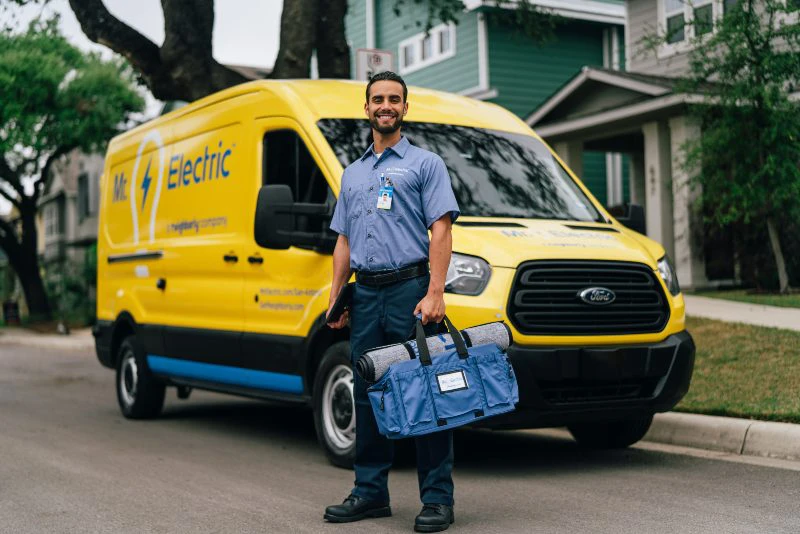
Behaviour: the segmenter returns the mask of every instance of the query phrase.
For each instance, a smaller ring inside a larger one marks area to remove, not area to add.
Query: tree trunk
[[[308,78],[310,74],[310,59],[316,41],[315,36],[316,22],[318,10],[318,0],[293,0],[284,2],[281,18],[279,52],[271,76],[273,78]]]
[[[347,0],[320,0],[316,30],[317,37],[316,44],[318,69],[320,78],[330,78],[349,79],[351,75],[350,52],[346,39],[344,22],[347,9]]]
[[[779,278],[780,292],[786,294],[790,292],[789,280],[784,257],[782,251],[778,232],[773,217],[767,217],[767,227],[769,235],[771,247],[777,268]]]
[[[34,258],[24,258],[21,265],[15,269],[24,293],[28,309],[29,316],[32,321],[43,321],[52,319],[52,312],[40,273],[38,260],[35,256]]]

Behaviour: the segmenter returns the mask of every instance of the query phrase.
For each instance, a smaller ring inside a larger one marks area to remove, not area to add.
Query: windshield
[[[508,217],[606,222],[541,141],[531,136],[492,130],[432,123],[403,122],[403,133],[413,145],[432,151],[442,157],[450,173],[453,188],[463,216]],[[367,119],[322,119],[317,124],[344,167],[363,155],[371,143],[371,129]]]

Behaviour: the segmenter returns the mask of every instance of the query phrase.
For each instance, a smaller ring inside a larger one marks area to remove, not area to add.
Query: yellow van
[[[343,80],[254,81],[214,94],[120,135],[110,143],[101,184],[96,342],[100,363],[115,370],[119,406],[127,418],[155,417],[162,409],[166,387],[175,386],[181,399],[197,388],[312,406],[319,440],[333,464],[351,463],[355,430],[348,330],[334,331],[324,326],[332,271],[331,254],[336,236],[328,230],[344,167],[367,150],[371,135],[363,110],[365,84]],[[591,447],[624,447],[642,438],[656,412],[670,410],[688,390],[694,362],[694,344],[685,329],[684,299],[663,247],[612,218],[555,154],[517,117],[498,106],[441,92],[411,87],[404,133],[412,143],[438,153],[447,164],[462,214],[453,229],[453,255],[447,278],[447,311],[459,328],[503,319],[510,326],[515,341],[508,351],[521,387],[517,411],[484,423],[494,428],[568,427],[579,442]],[[643,231],[643,211],[633,208],[625,224]]]

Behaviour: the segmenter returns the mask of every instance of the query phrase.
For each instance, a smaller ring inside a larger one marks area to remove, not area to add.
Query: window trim
[[[399,73],[403,75],[412,73],[454,57],[456,53],[456,27],[454,23],[444,23],[433,27],[428,33],[422,32],[403,40],[398,43],[398,61]],[[431,38],[431,56],[423,61],[422,57],[423,42],[427,36]],[[446,52],[441,52],[440,42],[442,33],[449,30],[449,48]],[[406,64],[405,50],[408,46],[411,48],[413,60],[410,64]]]

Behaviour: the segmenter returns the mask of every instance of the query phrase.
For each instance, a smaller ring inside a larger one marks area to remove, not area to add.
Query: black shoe
[[[388,517],[391,516],[391,509],[388,502],[382,502],[370,501],[351,494],[345,499],[341,505],[333,505],[326,508],[324,519],[333,523],[342,523],[358,521],[363,519],[370,518]]]
[[[436,532],[443,531],[449,528],[450,524],[454,523],[454,514],[453,507],[443,504],[424,504],[420,514],[416,517],[414,529],[417,532]]]

